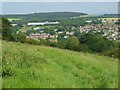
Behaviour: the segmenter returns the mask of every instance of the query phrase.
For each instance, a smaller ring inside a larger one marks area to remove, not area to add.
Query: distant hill
[[[117,88],[118,86],[118,60],[116,59],[109,58],[104,56],[100,56],[95,54],[74,52],[72,51],[49,47],[36,45],[22,44],[21,43],[7,42],[3,41],[2,56],[3,75],[3,88]]]
[[[68,20],[72,17],[77,17],[78,15],[78,17],[82,15],[88,15],[86,13],[74,12],[47,12],[49,13],[45,12],[47,13],[41,13],[27,14],[12,15],[3,15],[4,17],[10,19],[8,20],[12,20],[11,24],[12,23],[23,24],[25,24],[29,22],[36,22],[51,21],[59,21],[61,19],[68,19]]]
[[[118,18],[120,15],[120,14],[102,14],[104,15],[100,15],[97,17],[106,18]]]
[[[19,18],[37,18],[35,17],[40,18],[68,18],[76,16],[84,15],[88,15],[86,13],[74,12],[47,12],[45,13],[39,13],[29,14],[25,14],[21,15],[23,14],[19,15],[4,15],[4,17],[5,17],[9,18],[7,17],[12,18],[16,18],[14,17]]]

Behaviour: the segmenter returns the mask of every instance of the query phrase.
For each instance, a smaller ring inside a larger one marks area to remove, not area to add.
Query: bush
[[[80,35],[79,40],[81,43],[82,44],[84,44],[88,46],[90,50],[92,50],[94,52],[99,52],[99,53],[109,49],[112,48],[113,45],[112,42],[106,39],[102,36],[91,33],[84,33]]]
[[[47,45],[48,43],[48,41],[43,39],[39,39],[39,44],[42,45]]]
[[[9,41],[13,40],[12,34],[12,30],[9,28],[11,28],[11,24],[10,23],[7,19],[2,17],[1,20],[2,18],[2,30],[0,30],[0,34],[2,31],[2,39],[5,40],[11,40]]]
[[[92,52],[87,45],[81,44],[80,44],[77,49],[77,51],[84,52]]]
[[[68,41],[66,40],[62,40],[64,41],[60,41],[57,43],[57,47],[62,49],[66,49]]]
[[[18,34],[14,34],[13,37],[14,37],[14,41],[18,42],[25,43],[26,35],[25,33],[19,32]]]
[[[26,43],[31,44],[38,45],[39,43],[39,41],[34,39],[28,38],[25,40]]]
[[[66,48],[72,50],[76,50],[79,44],[79,40],[76,36],[72,36],[68,38],[68,40]]]
[[[112,48],[114,49],[107,50],[100,54],[107,56],[114,58],[118,58],[118,52],[119,54],[118,49],[119,48]]]
[[[11,69],[12,68],[4,68],[2,72],[2,77],[11,76],[13,75],[13,73]]]
[[[55,42],[48,42],[49,44],[49,46],[56,47],[57,47],[57,43]]]

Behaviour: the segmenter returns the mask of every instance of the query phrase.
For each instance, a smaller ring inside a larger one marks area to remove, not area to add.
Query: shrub
[[[80,44],[77,49],[77,51],[84,52],[92,52],[87,45],[84,44]]]
[[[17,34],[12,35],[14,36],[14,40],[17,42],[25,43],[26,35],[23,33],[21,32]]]
[[[56,47],[57,47],[57,43],[55,42],[48,42],[49,44],[49,46]]]
[[[108,56],[114,58],[118,58],[118,52],[119,54],[118,49],[119,48],[112,48],[114,49],[107,50],[101,53],[103,55]]]
[[[84,44],[88,46],[90,50],[92,50],[94,52],[99,52],[99,53],[109,49],[111,48],[113,44],[112,43],[112,42],[107,39],[106,39],[102,36],[91,33],[84,33],[80,35],[79,40],[81,43],[82,44]]]
[[[2,30],[0,30],[1,33],[2,31],[2,39],[5,40],[12,40],[13,39],[12,34],[12,30],[9,28],[11,28],[11,24],[10,23],[7,19],[2,17],[1,20],[2,18]]]
[[[13,75],[13,73],[11,69],[12,68],[4,68],[2,72],[2,77],[11,76]]]
[[[77,37],[76,36],[72,36],[68,38],[68,40],[66,48],[72,50],[76,50],[79,44],[79,41]]]
[[[66,40],[62,40],[64,41],[60,41],[57,43],[57,47],[62,49],[66,49],[66,48],[68,41]]]
[[[39,41],[34,39],[28,38],[25,40],[26,43],[31,44],[38,45],[39,43]]]

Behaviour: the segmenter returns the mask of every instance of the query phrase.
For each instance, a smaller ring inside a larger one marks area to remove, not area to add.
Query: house
[[[64,38],[68,38],[70,36],[67,35],[65,36],[64,37]]]
[[[59,31],[58,34],[62,34],[63,32],[64,31]]]
[[[57,22],[50,22],[47,21],[43,22],[33,22],[26,24],[29,26],[34,26],[41,25],[54,24],[59,24],[59,22],[55,21]]]
[[[39,27],[36,27],[32,29],[36,30],[39,30],[41,28]]]
[[[10,24],[13,26],[17,26],[17,24]]]
[[[38,39],[45,39],[49,37],[51,35],[49,34],[44,33],[42,34],[37,33],[33,34],[31,34],[25,38],[29,38]]]
[[[45,23],[44,22],[31,22],[33,23],[29,23],[26,25],[31,26],[41,25],[45,25]]]
[[[87,20],[84,22],[90,23],[93,21],[91,20]]]
[[[49,22],[49,24],[59,24],[59,22],[55,21],[57,22]]]
[[[32,29],[34,30],[44,30],[44,28],[36,27],[34,28]]]

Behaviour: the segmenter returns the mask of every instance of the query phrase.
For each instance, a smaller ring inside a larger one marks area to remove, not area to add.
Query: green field
[[[18,30],[24,32],[25,32],[31,28],[30,26],[25,26],[20,29]]]
[[[3,88],[61,88],[59,87],[66,88],[117,88],[118,86],[118,60],[94,54],[84,53],[75,52],[67,50],[63,50],[56,48],[49,47],[36,45],[23,44],[3,41],[3,47],[2,51],[3,57],[2,62],[3,60],[3,70],[4,72],[6,68],[9,72],[14,73],[10,76],[4,76],[2,80],[3,80]]]
[[[10,22],[14,20],[14,21],[19,20],[23,20],[19,18],[7,18]]]
[[[99,18],[100,21],[100,19],[105,20],[118,20],[118,18]]]
[[[87,15],[82,15],[79,17],[94,17],[98,15],[95,14],[91,14]]]

